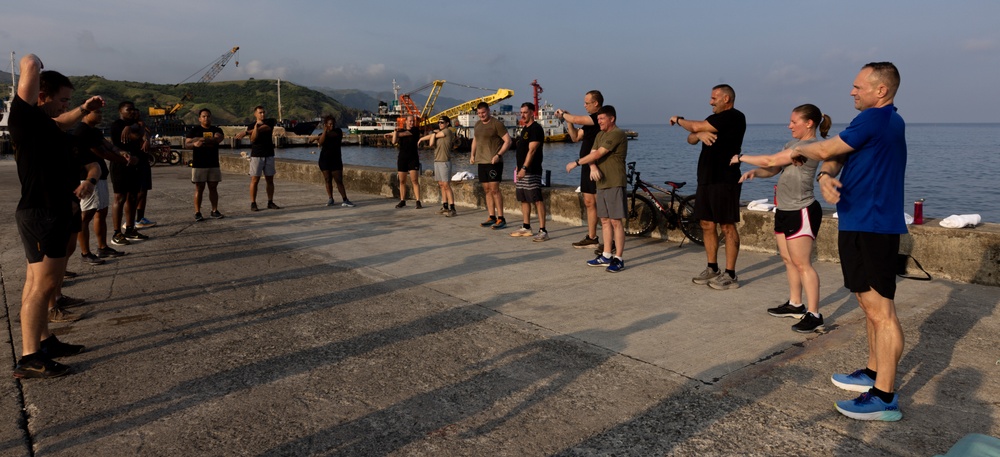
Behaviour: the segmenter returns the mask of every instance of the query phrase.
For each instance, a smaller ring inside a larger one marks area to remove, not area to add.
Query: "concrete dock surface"
[[[461,207],[453,219],[438,215],[437,195],[424,196],[425,209],[394,209],[395,199],[348,193],[358,207],[327,207],[322,185],[277,180],[275,202],[283,208],[250,213],[246,175],[226,174],[220,186],[222,219],[194,222],[189,168],[157,164],[146,216],[158,225],[141,231],[152,238],[120,248],[129,254],[96,267],[82,264],[77,250],[68,266],[80,276],[65,283],[64,293],[90,302],[71,311],[86,314],[79,322],[50,326],[62,341],[87,345],[84,353],[60,360],[75,371],[62,378],[15,380],[10,373],[21,351],[18,315],[26,264],[13,217],[20,189],[13,160],[1,160],[0,187],[4,192],[1,267],[8,361],[0,371],[0,456],[378,455],[489,456],[574,455],[857,455],[924,456],[943,453],[966,433],[1000,436],[1000,325],[998,288],[943,281],[899,280],[896,303],[907,341],[897,381],[903,420],[893,423],[854,421],[834,411],[833,402],[857,396],[831,385],[830,374],[863,368],[867,357],[864,317],[834,263],[818,262],[826,333],[798,334],[789,329],[795,320],[770,317],[764,309],[783,303],[788,293],[783,263],[776,255],[742,252],[737,265],[741,288],[722,292],[690,283],[706,264],[703,248],[641,237],[627,239],[624,271],[614,275],[585,265],[593,250],[572,249],[586,229],[549,222],[549,242],[510,237],[521,216],[509,213],[507,230],[481,229],[485,210]]]

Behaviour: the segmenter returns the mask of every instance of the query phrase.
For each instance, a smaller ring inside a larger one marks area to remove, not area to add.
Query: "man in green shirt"
[[[567,172],[580,165],[591,164],[591,176],[597,184],[596,204],[598,216],[601,220],[603,236],[607,240],[613,240],[616,252],[613,254],[607,250],[586,264],[597,267],[606,266],[606,271],[614,273],[624,269],[623,254],[625,242],[624,221],[626,217],[626,176],[627,138],[624,133],[616,124],[616,111],[613,106],[605,105],[596,113],[600,130],[594,142],[593,148],[588,155],[573,162],[568,163],[566,167]],[[612,246],[606,242],[605,246]]]
[[[502,179],[504,153],[510,148],[512,141],[507,129],[499,119],[492,118],[488,103],[480,102],[477,106],[476,112],[480,120],[475,124],[470,156],[470,164],[478,164],[479,179],[483,187],[489,218],[480,225],[497,230],[502,229],[506,226],[503,210],[503,199],[499,186]]]

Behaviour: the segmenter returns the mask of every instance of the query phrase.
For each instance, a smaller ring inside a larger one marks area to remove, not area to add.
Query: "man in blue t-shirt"
[[[854,292],[867,320],[869,355],[866,368],[850,374],[834,374],[831,381],[840,388],[864,393],[855,400],[837,402],[837,411],[855,419],[896,421],[902,417],[894,387],[897,367],[904,345],[903,333],[895,311],[895,261],[899,248],[900,234],[907,233],[903,212],[903,189],[906,161],[905,125],[893,103],[900,79],[897,68],[890,62],[878,62],[865,65],[856,77],[851,94],[860,113],[838,136],[825,141],[795,147],[787,151],[797,163],[805,157],[825,161],[817,177],[824,197],[828,202],[836,204],[839,216],[839,249],[845,286]]]

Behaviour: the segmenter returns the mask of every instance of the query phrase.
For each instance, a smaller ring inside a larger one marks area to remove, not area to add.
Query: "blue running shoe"
[[[838,411],[848,417],[859,420],[899,421],[902,417],[902,413],[899,409],[898,400],[898,394],[894,394],[891,403],[885,403],[875,395],[865,392],[857,398],[853,400],[835,401],[835,406]]]
[[[863,370],[858,370],[850,374],[836,374],[832,375],[831,380],[834,385],[842,389],[858,392],[867,392],[870,388],[874,387],[875,381],[867,375],[865,374]]]
[[[623,260],[616,258],[612,258],[609,264],[605,271],[612,273],[616,273],[621,271],[625,269],[625,266]]]
[[[602,255],[598,255],[596,258],[587,262],[587,265],[593,267],[606,267],[611,264],[611,260],[607,258]]]

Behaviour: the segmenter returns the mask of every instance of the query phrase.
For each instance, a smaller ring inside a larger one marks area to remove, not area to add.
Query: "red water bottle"
[[[913,224],[918,225],[922,225],[924,221],[923,218],[923,203],[925,199],[919,199],[915,202],[914,211],[914,219]]]

